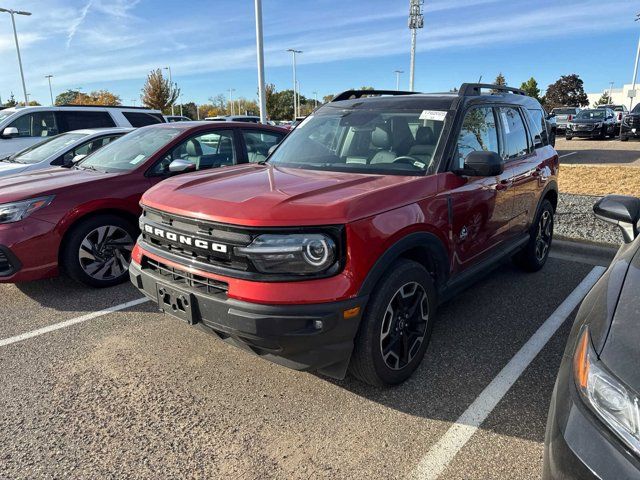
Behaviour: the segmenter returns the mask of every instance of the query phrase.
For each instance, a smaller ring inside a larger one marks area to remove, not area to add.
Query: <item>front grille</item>
[[[208,294],[217,294],[228,291],[228,283],[192,273],[187,271],[173,267],[161,262],[145,257],[142,263],[142,268],[151,271],[169,281],[176,284],[181,284],[195,289]]]
[[[626,117],[625,118],[625,123],[631,127],[635,128],[640,127],[640,116],[636,115],[630,115]]]

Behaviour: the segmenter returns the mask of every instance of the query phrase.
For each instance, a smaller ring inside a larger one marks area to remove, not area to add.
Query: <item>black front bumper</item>
[[[224,341],[254,353],[273,362],[296,370],[317,371],[334,378],[344,378],[354,345],[354,338],[360,322],[361,313],[349,319],[343,318],[343,311],[359,306],[362,313],[368,297],[360,297],[346,301],[307,305],[268,305],[244,302],[229,298],[224,290],[206,291],[173,281],[168,277],[132,263],[129,270],[132,283],[148,297],[159,304],[161,310],[216,335]]]
[[[627,125],[629,124],[623,123],[621,132],[621,136],[627,138],[640,138],[640,122],[634,122],[633,126],[632,126]],[[638,123],[638,125],[635,124]]]
[[[640,478],[640,462],[587,407],[578,395],[571,373],[572,358],[564,357],[552,396],[545,440],[543,480],[583,480],[636,479]]]

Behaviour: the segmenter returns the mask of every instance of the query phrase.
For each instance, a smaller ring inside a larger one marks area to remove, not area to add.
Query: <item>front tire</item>
[[[411,376],[423,359],[431,334],[436,308],[436,290],[430,275],[423,266],[413,261],[401,259],[397,261],[384,276],[375,289],[366,308],[356,339],[349,369],[354,376],[364,382],[376,386],[385,386],[399,384]]]
[[[109,287],[127,281],[129,263],[137,232],[136,227],[126,220],[114,215],[98,215],[82,221],[73,228],[66,239],[61,255],[61,264],[68,275],[73,279],[88,286],[99,288]]]
[[[566,135],[565,138],[565,139],[569,141],[572,140],[573,137],[571,136]]]
[[[547,261],[553,238],[554,218],[554,208],[549,200],[544,200],[534,222],[530,234],[530,240],[526,245],[514,258],[515,263],[520,267],[529,272],[536,272],[543,268]]]

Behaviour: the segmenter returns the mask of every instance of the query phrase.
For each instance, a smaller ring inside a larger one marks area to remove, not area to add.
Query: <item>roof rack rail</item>
[[[351,99],[357,99],[366,96],[393,95],[411,95],[419,92],[404,91],[392,90],[347,90],[335,96],[330,102],[333,102]]]
[[[476,83],[463,83],[460,88],[458,94],[460,96],[477,96],[482,94],[480,90],[485,89],[497,90],[527,96],[526,92],[520,89],[503,85],[488,84]]]
[[[68,104],[56,105],[58,107],[74,107],[107,108],[131,109],[140,110],[156,110],[148,107],[138,106],[114,105],[108,105],[86,104],[72,104],[66,103]]]

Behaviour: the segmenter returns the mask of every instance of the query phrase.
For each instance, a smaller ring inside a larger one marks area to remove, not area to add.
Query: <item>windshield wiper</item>
[[[74,165],[73,169],[89,170],[97,172],[100,171],[96,169],[96,167],[89,165],[85,166],[79,165]]]

